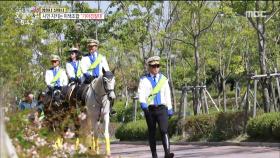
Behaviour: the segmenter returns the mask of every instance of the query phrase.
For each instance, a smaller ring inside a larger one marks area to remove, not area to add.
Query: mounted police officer
[[[92,80],[99,77],[101,74],[102,76],[102,69],[106,70],[104,71],[109,71],[109,68],[108,63],[105,56],[101,55],[98,51],[99,41],[94,39],[89,39],[87,42],[88,52],[90,52],[86,55],[82,57],[81,62],[81,69],[83,73],[83,77],[82,81],[83,83],[78,90],[77,95],[78,95],[78,99],[81,100],[83,105],[85,104],[85,100],[87,92],[88,87]]]
[[[108,63],[105,56],[101,55],[98,51],[99,41],[93,39],[89,39],[87,44],[89,53],[81,59],[81,68],[85,78],[84,83],[89,84],[92,80],[96,78],[100,75],[102,74],[102,69],[106,70],[104,71],[109,71],[109,68]]]
[[[70,56],[67,63],[66,64],[66,72],[68,76],[70,84],[71,83],[81,83],[83,75],[81,68],[80,55],[80,51],[76,48],[72,47],[68,52],[70,53]]]
[[[60,98],[61,92],[63,87],[67,86],[68,82],[68,79],[66,73],[64,69],[60,67],[60,62],[61,60],[59,56],[57,55],[51,55],[51,58],[52,68],[48,69],[45,74],[45,81],[47,85],[48,89],[48,93],[46,94],[54,96],[54,103],[58,104],[59,100],[60,102]]]
[[[170,148],[168,132],[168,117],[171,117],[173,114],[171,103],[171,98],[170,89],[169,85],[168,80],[164,75],[159,72],[160,66],[160,57],[154,56],[147,59],[148,69],[149,73],[141,77],[138,89],[139,99],[141,107],[144,112],[148,128],[149,136],[149,143],[153,158],[157,158],[156,143],[156,137],[155,139],[156,131],[156,124],[158,123],[160,130],[162,142],[165,153],[165,158],[170,158],[174,157],[174,153],[170,153]]]

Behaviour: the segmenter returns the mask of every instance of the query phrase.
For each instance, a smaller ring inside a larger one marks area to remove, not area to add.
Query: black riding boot
[[[173,158],[174,157],[174,153],[170,153],[170,147],[168,134],[163,134],[162,137],[162,142],[165,153],[165,158]]]
[[[149,141],[150,149],[152,153],[152,158],[158,158],[157,153],[156,146],[156,142],[155,138],[150,135]]]
[[[152,158],[158,158],[157,153],[156,151],[152,151]]]

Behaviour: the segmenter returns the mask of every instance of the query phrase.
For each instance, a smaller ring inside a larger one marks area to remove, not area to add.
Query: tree
[[[180,2],[179,7],[177,11],[178,18],[180,19],[177,24],[177,30],[175,31],[179,31],[183,36],[175,38],[172,39],[183,43],[187,46],[191,46],[193,48],[195,68],[195,73],[194,86],[198,86],[202,84],[201,79],[201,69],[202,65],[201,65],[199,49],[201,48],[200,41],[201,36],[207,32],[214,22],[219,12],[209,7],[207,2],[202,1],[196,2],[186,1],[188,2]],[[201,104],[199,98],[200,94],[199,93],[199,89],[195,87],[194,94],[194,100],[193,107],[194,113],[195,115],[199,113],[199,105]]]
[[[273,2],[265,1],[259,2],[261,1],[251,2],[243,1],[241,2],[232,2],[231,5],[235,11],[239,13],[240,15],[247,16],[248,19],[252,26],[255,30],[257,35],[258,50],[259,56],[259,62],[260,70],[261,74],[266,74],[268,73],[267,60],[267,49],[266,45],[267,45],[266,27],[266,23],[270,20],[271,16],[265,17],[267,18],[259,17],[259,16],[254,19],[245,12],[248,11],[256,11],[256,12],[264,10],[270,12],[272,16],[277,12],[280,10],[275,7],[275,3]],[[264,110],[265,112],[269,112],[270,110],[270,106],[269,85],[268,81],[269,82],[266,78],[261,78],[261,82],[263,89],[262,93],[263,93]]]

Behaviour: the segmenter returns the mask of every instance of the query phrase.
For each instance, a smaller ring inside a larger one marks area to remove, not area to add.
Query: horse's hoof
[[[107,155],[106,158],[112,158],[111,155]]]

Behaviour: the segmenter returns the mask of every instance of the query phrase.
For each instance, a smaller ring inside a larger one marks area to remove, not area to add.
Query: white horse
[[[102,75],[95,79],[91,82],[90,87],[87,93],[86,103],[87,109],[87,115],[89,120],[90,118],[93,129],[92,143],[92,147],[96,154],[99,154],[99,149],[98,132],[97,132],[100,124],[100,120],[103,119],[104,129],[104,133],[106,148],[106,154],[109,158],[111,156],[110,147],[109,127],[110,111],[111,105],[113,101],[116,97],[114,92],[115,82],[115,78],[112,72],[103,70],[103,75]]]

